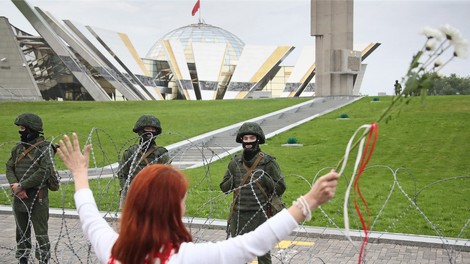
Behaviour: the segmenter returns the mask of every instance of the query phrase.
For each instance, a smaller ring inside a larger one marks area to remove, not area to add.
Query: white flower
[[[428,51],[434,51],[436,46],[436,42],[432,39],[429,39],[426,43],[426,47],[424,48]]]
[[[454,44],[454,56],[462,58],[466,58],[468,54],[468,46],[469,44],[467,40],[463,39],[462,38],[459,42],[455,43]]]
[[[444,35],[445,33],[446,38],[452,43],[459,42],[462,40],[462,36],[459,30],[447,24],[446,24],[441,27],[441,30]]]
[[[437,58],[434,62],[434,67],[437,68],[442,65],[442,62],[440,58]]]
[[[439,41],[444,38],[444,36],[442,32],[436,29],[429,27],[423,27],[420,33],[421,34],[425,36],[429,39],[435,38],[435,39]]]

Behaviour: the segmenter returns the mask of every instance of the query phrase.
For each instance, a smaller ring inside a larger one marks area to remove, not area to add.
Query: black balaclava
[[[249,161],[260,152],[259,143],[259,139],[257,135],[257,139],[255,141],[251,142],[243,142],[242,140],[242,146],[244,150],[243,153],[243,157],[245,161]],[[251,148],[247,148],[247,145],[251,145],[252,146]]]
[[[157,133],[156,132],[144,131],[143,129],[138,132],[138,133],[140,137],[140,142],[141,146],[143,144],[148,145],[148,147],[150,147],[156,144],[155,139],[157,135]]]
[[[40,133],[37,131],[33,130],[26,126],[24,131],[19,131],[21,141],[24,146],[28,146],[30,145],[29,143],[34,140],[40,136]]]

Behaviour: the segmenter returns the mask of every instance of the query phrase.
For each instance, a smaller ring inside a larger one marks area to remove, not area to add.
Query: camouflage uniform
[[[31,224],[38,242],[35,253],[36,258],[42,263],[47,263],[50,256],[50,246],[48,234],[49,205],[48,192],[46,181],[51,170],[53,170],[53,165],[51,155],[51,144],[44,140],[44,136],[40,136],[38,132],[42,132],[42,120],[36,115],[27,113],[19,115],[14,124],[23,126],[29,129],[38,135],[30,141],[19,143],[12,149],[10,158],[6,164],[6,176],[10,184],[20,183],[21,189],[26,191],[27,198],[21,199],[15,195],[13,203],[13,209],[17,226],[16,227],[16,238],[17,246],[16,257],[20,259],[20,263],[27,263],[27,259],[30,255],[32,246],[31,241]],[[40,143],[33,147],[29,153],[21,158],[23,151],[39,141]]]
[[[234,191],[234,198],[230,215],[228,221],[228,233],[232,237],[250,232],[266,221],[270,214],[267,206],[268,202],[267,198],[261,191],[253,181],[258,181],[262,187],[269,196],[276,195],[281,196],[285,191],[286,187],[282,173],[276,159],[268,154],[264,154],[246,182],[245,187],[241,188],[237,196]],[[223,179],[220,185],[220,189],[225,193],[233,191],[239,187],[248,168],[252,166],[260,153],[260,148],[257,154],[247,160],[245,154],[238,154],[231,160]],[[247,134],[256,135],[260,145],[265,142],[265,136],[258,124],[249,122],[242,125],[237,134],[236,142],[242,143],[242,137]],[[258,257],[258,263],[262,264],[271,263],[270,251],[266,255]]]
[[[396,80],[394,85],[395,95],[397,96],[401,93],[402,87],[400,83],[399,84],[398,80]]]
[[[140,137],[140,144],[134,144],[124,151],[123,155],[119,163],[119,169],[118,174],[121,190],[121,206],[123,205],[123,201],[127,193],[127,190],[135,176],[145,167],[150,164],[166,164],[171,163],[167,148],[159,146],[155,143],[155,137],[160,134],[161,134],[162,130],[160,122],[154,115],[142,115],[137,121],[133,129],[133,132],[138,133]],[[150,134],[143,131],[144,127],[152,127],[156,128],[156,133],[151,136],[151,138],[145,138],[145,136]]]

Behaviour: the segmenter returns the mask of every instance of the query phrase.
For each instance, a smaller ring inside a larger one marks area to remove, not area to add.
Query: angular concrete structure
[[[37,7],[33,9],[23,0],[12,0],[36,29],[41,36],[25,36],[15,31],[7,48],[6,41],[0,49],[0,53],[9,53],[20,50],[26,59],[26,64],[19,61],[7,66],[5,61],[0,61],[0,70],[25,64],[30,71],[29,76],[5,79],[8,87],[16,87],[13,82],[20,78],[30,83],[36,82],[37,88],[28,88],[28,92],[48,100],[170,100],[174,99],[193,100],[209,100],[232,99],[358,95],[366,67],[362,62],[379,44],[373,43],[368,47],[356,49],[353,45],[353,0],[311,1],[312,7],[311,35],[315,36],[315,46],[304,47],[295,65],[287,65],[283,62],[291,53],[293,46],[262,46],[248,45],[229,31],[201,22],[178,28],[164,35],[152,46],[145,57],[141,58],[126,34],[66,20],[58,21],[49,13]],[[35,58],[29,59],[25,51],[35,52]],[[24,100],[37,100],[29,95],[23,95]],[[12,92],[2,89],[3,94]]]
[[[187,67],[188,63],[185,57],[184,49],[180,42],[173,40],[164,40],[163,42],[165,50],[165,54],[167,55],[168,62],[176,80],[179,89],[183,95],[186,100],[197,100],[197,96],[193,86],[188,66]]]
[[[109,86],[113,89],[116,89],[129,100],[141,100],[138,94],[136,94],[128,84],[124,82],[121,82],[121,78],[104,62],[84,43],[51,15],[52,14],[42,11],[40,8],[36,7],[37,10],[49,24],[54,31],[76,52],[85,60],[89,63],[92,68],[104,79],[102,82],[98,81],[103,88]],[[103,83],[105,79],[106,83]]]
[[[195,89],[199,89],[202,100],[212,100],[216,99],[219,84],[219,80],[222,73],[223,66],[227,45],[226,43],[192,43],[195,65],[198,82],[198,87]]]
[[[225,91],[224,99],[243,99],[251,92],[259,88],[268,81],[269,77],[274,76],[277,70],[279,70],[278,66],[283,60],[294,48],[293,46],[263,46],[247,45],[243,50],[241,56],[226,92]]]
[[[83,86],[94,100],[101,101],[108,101],[112,99],[93,78],[86,69],[86,68],[70,50],[51,28],[38,12],[35,9],[31,8],[27,2],[23,0],[14,0],[13,2],[29,21],[35,29],[39,33],[67,67],[73,75]]]
[[[315,46],[305,46],[302,50],[300,55],[288,80],[287,81],[281,97],[291,97],[298,96],[307,86],[315,75]]]
[[[28,63],[21,48],[18,45],[17,38],[17,34],[15,34],[7,18],[3,17],[0,17],[0,97],[0,101],[34,101],[43,100],[43,99],[37,84],[29,68]]]
[[[144,65],[140,57],[138,56],[136,51],[126,34],[89,26],[85,26],[100,43],[116,60],[126,71],[137,84],[142,87],[151,100],[162,100],[163,98],[157,87],[152,82],[147,70]]]
[[[359,73],[361,61],[359,56],[360,52],[353,51],[353,0],[335,0],[331,1],[317,0],[311,0],[311,35],[315,36],[316,56],[316,96],[353,95],[354,76]]]
[[[69,29],[101,60],[108,66],[113,75],[122,82],[126,84],[134,93],[138,95],[141,100],[150,100],[150,97],[145,90],[144,86],[139,84],[133,80],[138,79],[129,74],[121,65],[101,44],[91,33],[87,28],[87,27],[77,22],[73,22],[69,20],[64,20],[64,22]]]

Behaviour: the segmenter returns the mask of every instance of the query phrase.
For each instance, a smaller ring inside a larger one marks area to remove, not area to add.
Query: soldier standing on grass
[[[228,219],[227,234],[233,237],[247,233],[254,230],[277,212],[280,208],[275,211],[272,204],[274,200],[281,202],[280,198],[285,191],[286,187],[282,173],[276,159],[268,154],[261,152],[260,145],[265,143],[265,136],[263,131],[257,123],[247,122],[242,125],[239,129],[236,138],[236,142],[241,143],[243,147],[243,154],[236,155],[229,163],[228,168],[220,185],[221,190],[225,193],[233,191],[233,200]],[[258,263],[263,264],[271,263],[271,256],[269,252],[262,256],[258,257]]]
[[[41,118],[35,114],[29,113],[24,113],[17,117],[14,124],[18,126],[21,142],[14,146],[9,159],[6,164],[6,176],[9,182],[14,197],[13,208],[16,224],[16,239],[17,245],[16,256],[19,260],[19,264],[26,264],[31,253],[32,246],[31,241],[31,230],[33,227],[37,242],[37,246],[35,252],[35,256],[41,264],[48,263],[50,256],[50,246],[48,234],[49,205],[47,181],[50,171],[54,169],[51,156],[52,152],[51,143],[44,140],[43,133],[43,124]]]
[[[401,84],[397,81],[399,80],[396,80],[394,85],[395,95],[396,96],[398,96],[401,92],[402,88]]]
[[[135,124],[133,131],[139,135],[139,143],[131,146],[124,151],[122,158],[119,163],[119,168],[118,175],[121,191],[121,208],[123,207],[125,198],[127,194],[127,191],[135,176],[145,167],[150,164],[166,164],[171,163],[167,148],[156,145],[156,138],[162,131],[161,123],[158,118],[153,115],[147,114],[140,117]]]

